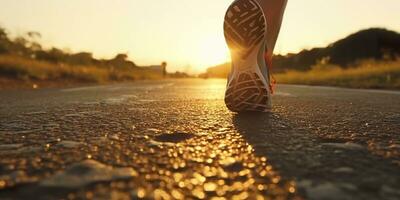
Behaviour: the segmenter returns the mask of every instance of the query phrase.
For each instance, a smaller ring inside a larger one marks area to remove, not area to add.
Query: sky
[[[207,67],[222,63],[230,60],[229,53],[223,35],[223,19],[227,8],[233,0],[0,0],[0,25],[8,30],[12,36],[21,35],[28,31],[39,31],[42,35],[41,43],[48,48],[54,46],[63,49],[68,49],[73,52],[84,51],[92,52],[96,58],[112,58],[118,53],[127,53],[130,59],[139,65],[147,65],[158,64],[164,61],[168,62],[168,71],[172,72],[177,70],[193,73],[203,72]],[[280,54],[295,53],[305,48],[322,47],[359,30],[372,27],[382,27],[400,32],[400,0],[289,0],[275,52]]]

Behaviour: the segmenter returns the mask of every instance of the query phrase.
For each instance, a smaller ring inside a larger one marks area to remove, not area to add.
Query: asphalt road
[[[0,199],[135,199],[139,198],[174,199],[225,199],[317,199],[400,199],[400,92],[299,86],[279,85],[273,100],[274,107],[271,113],[257,113],[237,114],[227,111],[223,101],[225,80],[165,80],[161,81],[145,81],[136,83],[61,89],[16,90],[0,91]]]

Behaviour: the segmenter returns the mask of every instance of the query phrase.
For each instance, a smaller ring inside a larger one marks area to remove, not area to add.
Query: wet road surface
[[[273,98],[274,107],[271,113],[257,113],[237,114],[229,112],[224,105],[223,98],[226,80],[167,80],[163,81],[145,81],[136,83],[63,89],[18,90],[0,91],[0,199],[101,199],[136,199],[141,198],[154,199],[400,199],[400,92],[280,85],[277,93]]]

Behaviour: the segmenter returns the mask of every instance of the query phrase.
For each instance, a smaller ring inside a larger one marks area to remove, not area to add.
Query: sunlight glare
[[[197,61],[196,66],[199,69],[195,69],[201,71],[205,71],[208,67],[220,64],[226,62],[230,60],[230,56],[228,47],[226,45],[224,40],[219,37],[215,36],[211,36],[213,37],[208,37],[201,41],[199,41],[198,49],[194,56],[196,61]]]

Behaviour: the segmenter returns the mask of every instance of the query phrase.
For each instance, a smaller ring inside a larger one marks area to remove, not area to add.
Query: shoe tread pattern
[[[224,24],[224,34],[228,45],[231,50],[240,55],[242,59],[246,59],[248,56],[256,46],[258,44],[264,39],[265,35],[265,18],[262,10],[256,1],[257,0],[237,0],[230,6],[226,14]]]
[[[228,108],[234,112],[249,111],[269,111],[268,100],[269,96],[268,91],[261,79],[257,74],[251,71],[244,71],[231,81],[227,88],[225,96],[225,102]]]
[[[226,41],[232,53],[236,58],[247,59],[249,54],[265,39],[266,23],[263,12],[258,4],[255,0],[237,0],[229,7],[225,17],[224,28]],[[240,71],[238,69],[230,81],[225,94],[225,103],[230,110],[235,112],[250,111],[269,111],[269,106],[268,101],[269,95],[267,87],[262,80],[263,77],[261,77],[249,66],[245,66]]]

